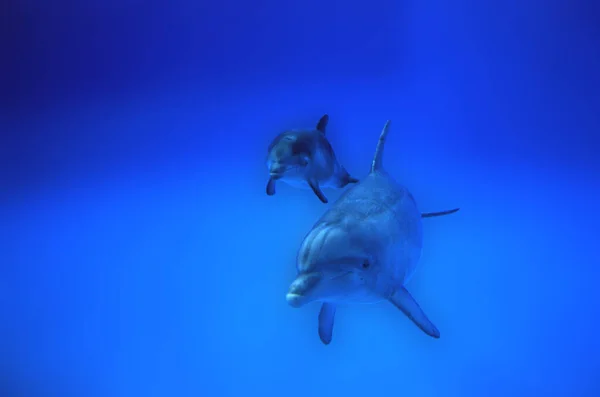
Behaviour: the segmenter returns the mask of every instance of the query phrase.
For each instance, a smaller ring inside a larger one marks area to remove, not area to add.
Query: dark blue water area
[[[0,396],[23,396],[322,396],[397,394],[411,396],[598,396],[600,363],[597,330],[600,313],[598,233],[600,192],[600,124],[598,6],[588,2],[379,2],[346,4],[341,2],[171,3],[131,1],[119,3],[11,3],[6,31],[8,79],[3,80],[0,209]],[[420,267],[407,287],[441,332],[441,339],[429,338],[391,304],[343,305],[338,309],[332,344],[324,346],[317,335],[318,303],[295,310],[286,303],[285,294],[295,275],[295,256],[306,232],[344,190],[323,189],[331,204],[322,204],[311,192],[279,184],[276,196],[266,196],[266,147],[276,134],[288,128],[313,127],[324,113],[331,115],[327,134],[342,164],[357,178],[366,177],[383,123],[392,120],[384,159],[387,170],[410,189],[422,212],[460,207],[458,214],[423,220],[424,246]]]

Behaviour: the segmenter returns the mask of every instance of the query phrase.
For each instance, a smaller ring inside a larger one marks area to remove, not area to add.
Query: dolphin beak
[[[295,308],[299,308],[304,305],[302,301],[304,296],[296,294],[292,293],[287,293],[286,296],[286,300],[289,305]]]
[[[270,175],[272,176],[276,176],[282,174],[285,169],[283,165],[281,163],[277,162],[270,162],[268,165],[268,170]]]
[[[289,288],[286,298],[289,305],[293,307],[298,308],[312,301],[311,296],[311,292],[322,278],[322,274],[319,272],[314,272],[312,273],[308,273],[300,274],[292,283]]]

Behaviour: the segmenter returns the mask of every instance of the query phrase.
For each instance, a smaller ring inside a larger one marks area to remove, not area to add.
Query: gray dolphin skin
[[[422,245],[422,218],[446,215],[456,212],[458,208],[440,212],[421,213],[418,209],[414,198],[407,188],[396,182],[384,169],[382,163],[384,146],[390,122],[387,121],[380,135],[369,175],[345,191],[333,205],[322,216],[304,238],[297,255],[297,276],[290,286],[286,298],[290,306],[298,308],[315,301],[322,302],[318,318],[318,331],[321,341],[326,345],[331,342],[337,304],[345,303],[375,303],[386,299],[399,309],[423,331],[432,337],[439,338],[440,333],[405,287],[415,270],[421,255]]]
[[[351,183],[358,183],[358,179],[351,177],[344,167],[339,163],[333,149],[326,136],[326,128],[330,117],[326,114],[321,117],[314,130],[288,130],[276,136],[268,147],[267,166],[270,175],[266,188],[266,193],[270,196],[274,195],[276,181],[282,181],[292,186],[304,188],[309,186],[318,198],[325,204],[328,200],[320,188],[325,187],[342,188]]]

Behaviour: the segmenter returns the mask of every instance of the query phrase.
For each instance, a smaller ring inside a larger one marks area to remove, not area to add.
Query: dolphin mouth
[[[290,306],[298,308],[311,301],[311,296],[315,288],[323,277],[322,273],[318,272],[314,272],[312,273],[305,273],[298,275],[296,279],[292,282],[286,295],[286,300]]]
[[[305,298],[301,295],[293,293],[287,293],[286,296],[286,300],[289,305],[295,308],[300,308],[303,304],[302,300]]]

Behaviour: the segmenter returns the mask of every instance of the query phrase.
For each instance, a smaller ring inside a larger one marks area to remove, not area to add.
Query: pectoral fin
[[[328,203],[328,201],[324,194],[321,190],[317,181],[312,180],[308,180],[307,182],[317,197],[324,203]]]
[[[342,188],[349,184],[359,183],[358,182],[360,181],[358,179],[353,177],[344,169],[340,178],[339,177],[338,186],[340,188]]]
[[[266,187],[266,191],[267,195],[271,196],[275,194],[275,181],[273,178],[269,178],[269,180]]]
[[[460,208],[456,208],[454,209],[437,212],[422,213],[421,216],[423,218],[435,217],[447,215],[457,212],[459,209]]]
[[[423,331],[427,334],[435,338],[440,338],[440,333],[436,327],[427,317],[416,301],[404,287],[400,287],[388,300],[399,309]]]
[[[334,319],[336,310],[335,304],[331,303],[323,303],[320,310],[318,320],[318,330],[319,336],[322,342],[327,345],[331,342],[334,323]]]

